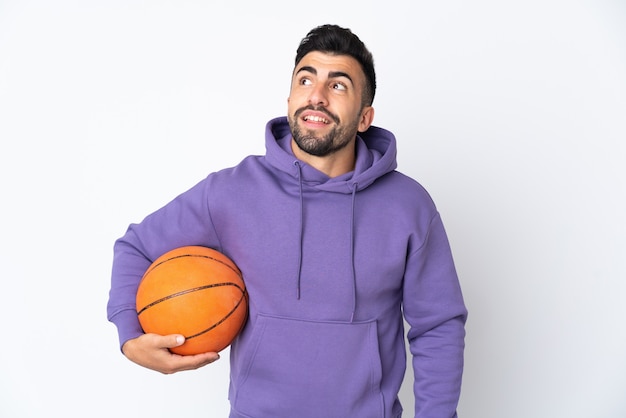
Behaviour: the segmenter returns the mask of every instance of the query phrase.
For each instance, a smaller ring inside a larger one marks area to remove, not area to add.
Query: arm
[[[463,356],[465,331],[464,327],[467,314],[447,238],[440,218],[437,213],[431,221],[427,237],[420,247],[413,251],[408,258],[406,270],[403,301],[405,317],[410,327],[408,334],[414,372],[415,418],[433,417],[453,418],[457,416],[456,409],[460,394],[463,365]]]
[[[200,367],[218,359],[217,353],[207,353],[194,356],[181,356],[170,353],[168,349],[183,344],[184,340],[177,340],[177,335],[163,336],[143,333],[137,316],[135,299],[138,286],[142,276],[153,260],[169,250],[184,245],[202,245],[215,248],[220,247],[209,215],[206,192],[209,183],[205,180],[179,196],[167,205],[145,218],[141,223],[131,225],[124,236],[117,240],[114,247],[114,254],[110,293],[107,307],[108,319],[117,326],[122,352],[132,361],[145,367],[165,373],[171,373]]]

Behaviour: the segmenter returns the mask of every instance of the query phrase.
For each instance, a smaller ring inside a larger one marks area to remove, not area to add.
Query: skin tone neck
[[[348,55],[334,55],[315,51],[305,55],[294,69],[288,105],[288,117],[293,136],[291,146],[294,154],[297,158],[329,176],[334,177],[353,171],[355,163],[355,146],[357,132],[365,132],[373,122],[374,110],[372,106],[363,106],[363,94],[366,84],[366,79],[358,61]]]
[[[355,164],[355,141],[351,141],[351,143],[347,144],[343,150],[327,156],[321,157],[309,154],[299,148],[292,138],[291,147],[296,158],[304,162],[322,172],[331,178],[339,176],[354,170]]]

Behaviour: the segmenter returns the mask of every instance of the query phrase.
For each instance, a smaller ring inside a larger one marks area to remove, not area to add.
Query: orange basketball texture
[[[170,349],[174,354],[189,355],[207,352],[218,352],[227,347],[242,329],[246,321],[248,309],[248,298],[241,272],[232,260],[216,250],[199,246],[186,246],[175,249],[164,254],[152,263],[145,273],[139,285],[136,298],[136,306],[139,320],[144,332],[163,335],[182,334],[187,339],[183,345]]]

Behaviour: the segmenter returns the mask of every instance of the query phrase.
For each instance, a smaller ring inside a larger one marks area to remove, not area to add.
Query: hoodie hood
[[[366,131],[357,135],[356,142],[356,161],[354,171],[335,178],[331,178],[305,163],[298,160],[291,151],[291,131],[286,117],[279,117],[267,122],[265,139],[267,161],[278,169],[296,178],[300,177],[301,181],[308,186],[324,191],[348,194],[365,189],[377,179],[397,168],[396,155],[396,139],[392,133],[384,129],[372,126]]]

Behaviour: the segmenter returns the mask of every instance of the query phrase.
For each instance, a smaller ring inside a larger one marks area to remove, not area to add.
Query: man
[[[406,366],[403,317],[411,327],[408,333],[414,368],[415,417],[455,418],[462,376],[466,311],[444,228],[439,215],[427,192],[418,183],[396,171],[396,148],[394,135],[372,125],[376,82],[372,55],[350,30],[326,24],[310,31],[298,48],[288,104],[288,117],[271,120],[266,127],[266,156],[250,156],[235,167],[214,173],[139,223],[131,225],[125,235],[116,242],[108,316],[117,326],[124,355],[138,364],[165,373],[198,368],[219,359],[217,352],[181,357],[167,350],[184,343],[184,336],[143,334],[134,307],[137,284],[149,264],[164,252],[183,245],[200,245],[217,249],[233,259],[243,273],[250,299],[248,323],[231,346],[230,417],[279,418],[400,417],[403,412],[398,397]]]

